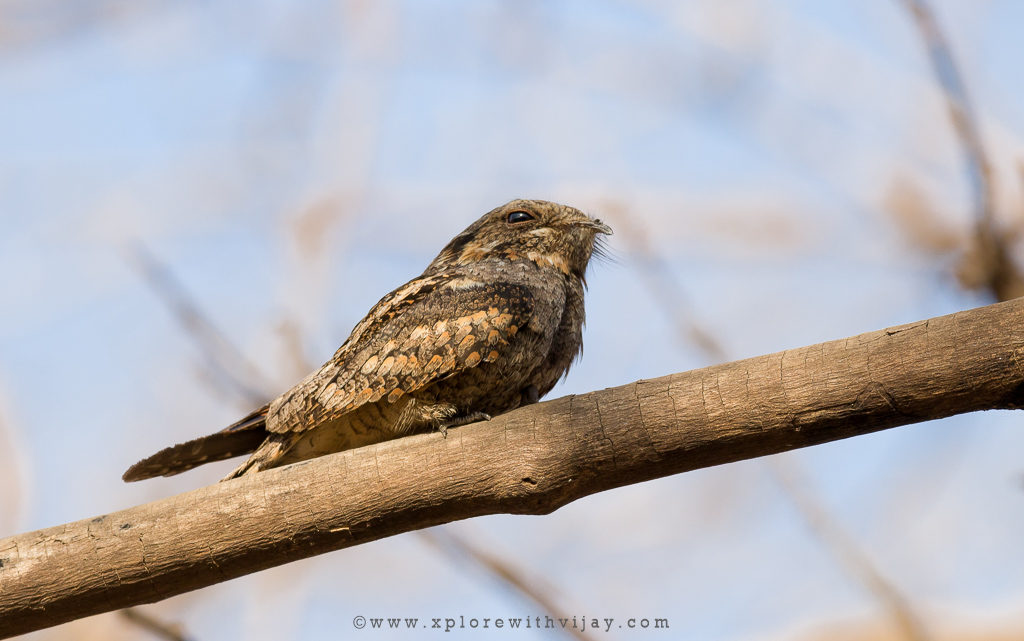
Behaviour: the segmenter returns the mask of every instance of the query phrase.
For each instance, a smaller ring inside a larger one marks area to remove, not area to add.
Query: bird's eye
[[[513,224],[533,220],[534,216],[527,212],[523,211],[515,211],[508,214],[507,221],[508,223]]]

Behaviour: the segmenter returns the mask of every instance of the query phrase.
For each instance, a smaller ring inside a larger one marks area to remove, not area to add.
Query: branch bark
[[[222,483],[114,513],[0,540],[0,636],[11,636],[106,611],[151,602],[295,560],[450,521],[494,513],[545,514],[583,496],[684,471],[771,454],[898,426],[977,410],[1018,408],[1024,405],[1024,298],[844,339],[550,401],[441,434],[419,435],[332,455]]]

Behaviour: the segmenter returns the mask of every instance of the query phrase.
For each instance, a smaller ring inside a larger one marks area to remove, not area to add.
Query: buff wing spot
[[[366,361],[362,367],[360,371],[364,374],[369,374],[374,371],[378,364],[379,360],[377,355],[371,355]]]
[[[476,343],[476,338],[471,334],[469,334],[460,342],[455,352],[461,357]]]
[[[441,366],[443,359],[439,354],[434,354],[431,358],[425,367],[425,372],[429,374],[434,372]]]

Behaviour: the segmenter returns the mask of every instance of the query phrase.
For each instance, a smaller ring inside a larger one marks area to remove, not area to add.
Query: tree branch
[[[14,635],[109,610],[151,602],[295,560],[450,521],[495,513],[546,514],[576,499],[605,490],[699,468],[781,452],[902,425],[978,410],[1019,408],[1024,402],[1024,298],[849,338],[549,401],[441,434],[418,435],[335,454],[203,488],[111,514],[0,540],[0,636]]]

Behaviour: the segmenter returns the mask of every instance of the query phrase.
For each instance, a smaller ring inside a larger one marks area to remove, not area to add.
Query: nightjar
[[[123,476],[125,482],[174,475],[202,464],[252,453],[227,479],[302,460],[423,431],[440,430],[493,416],[539,400],[566,374],[581,350],[586,268],[601,234],[612,234],[610,227],[572,207],[538,200],[514,200],[487,213],[448,243],[422,274],[385,296],[370,311],[328,362],[277,398],[222,431],[165,449],[133,465]]]

